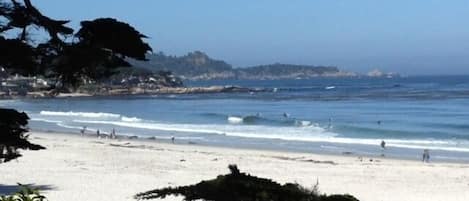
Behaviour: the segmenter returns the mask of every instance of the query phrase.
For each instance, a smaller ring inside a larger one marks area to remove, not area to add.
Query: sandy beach
[[[68,134],[42,133],[31,133],[31,141],[46,146],[47,150],[22,152],[24,156],[12,162],[0,164],[0,193],[7,193],[13,191],[17,183],[30,184],[41,188],[50,201],[107,200],[132,200],[136,193],[161,187],[193,184],[200,181],[214,178],[218,175],[228,173],[227,165],[236,163],[241,170],[262,177],[266,177],[282,183],[295,182],[307,187],[312,187],[318,180],[320,192],[331,194],[349,193],[363,201],[442,201],[446,200],[463,201],[469,200],[469,164],[441,163],[422,164],[422,162],[381,158],[364,158],[360,160],[358,156],[340,156],[320,155],[309,153],[294,153],[259,150],[232,149],[182,144],[171,144],[154,141],[100,139]],[[182,197],[170,197],[165,200],[182,200]]]

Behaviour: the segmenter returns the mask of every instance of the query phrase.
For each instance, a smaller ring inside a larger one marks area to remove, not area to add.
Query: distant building
[[[367,73],[367,76],[372,77],[381,77],[392,78],[399,77],[401,76],[397,73],[392,72],[388,72],[386,73],[381,71],[377,69],[375,69]]]
[[[383,72],[377,69],[375,69],[367,73],[367,76],[372,77],[381,77],[385,74]]]

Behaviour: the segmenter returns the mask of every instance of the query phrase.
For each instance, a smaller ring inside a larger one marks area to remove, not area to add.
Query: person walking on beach
[[[87,128],[86,126],[83,126],[82,130],[80,130],[81,135],[83,136],[84,135]]]
[[[380,145],[382,149],[385,149],[386,147],[385,148],[386,144],[384,140],[382,140]]]
[[[101,130],[97,129],[96,134],[97,134],[97,138],[100,138],[100,131]]]
[[[115,139],[116,137],[116,132],[114,128],[113,128],[111,132],[110,137],[111,139]]]
[[[428,149],[424,149],[424,151],[422,155],[422,161],[428,163],[430,159],[430,154]]]

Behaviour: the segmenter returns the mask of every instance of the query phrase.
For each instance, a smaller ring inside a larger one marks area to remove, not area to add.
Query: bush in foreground
[[[26,126],[27,126],[29,118],[26,113],[22,112],[21,113],[13,109],[4,109],[0,108],[0,162],[6,162],[12,160],[21,156],[18,151],[18,149],[24,149],[35,150],[46,149],[42,146],[30,143],[27,139],[29,137],[25,134],[28,130]]]
[[[47,200],[45,196],[41,195],[37,189],[33,189],[27,186],[26,186],[19,184],[20,190],[17,192],[11,195],[1,195],[0,197],[0,201],[45,201]]]
[[[229,165],[231,173],[226,175],[220,175],[215,179],[201,182],[195,185],[183,186],[173,188],[171,187],[153,190],[137,194],[135,198],[140,200],[151,199],[161,199],[171,195],[179,195],[184,196],[186,201],[200,200],[221,201],[359,201],[351,195],[320,195],[315,188],[311,190],[305,188],[297,184],[289,183],[282,185],[269,179],[259,178],[239,171],[236,165]]]

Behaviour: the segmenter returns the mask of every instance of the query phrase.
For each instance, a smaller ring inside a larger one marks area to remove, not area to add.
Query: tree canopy
[[[76,32],[71,28],[66,26],[69,20],[55,20],[44,15],[36,8],[32,4],[30,0],[25,0],[21,3],[15,0],[0,0],[0,64],[10,72],[28,75],[44,74],[59,81],[65,86],[76,87],[84,80],[93,80],[108,76],[113,73],[114,68],[131,65],[124,60],[128,57],[138,60],[146,60],[146,53],[153,50],[143,39],[147,37],[128,24],[111,18],[99,18],[94,20],[81,22],[81,28]],[[36,44],[35,39],[29,37],[28,27],[35,27],[47,32],[49,37],[46,42]],[[10,37],[14,33],[19,33],[17,37]]]
[[[0,67],[6,68],[8,72],[24,75],[43,75],[57,80],[56,86],[63,88],[75,88],[87,80],[96,80],[112,75],[117,67],[131,66],[125,59],[129,57],[137,60],[146,60],[146,54],[153,49],[142,39],[147,38],[130,25],[111,18],[99,18],[94,20],[81,22],[81,28],[77,31],[67,26],[68,20],[56,20],[44,15],[28,0],[0,0]],[[25,114],[12,109],[0,109],[0,161],[8,161],[21,156],[16,149],[30,149],[37,150],[45,147],[29,143],[25,134],[28,130],[27,125],[29,117]],[[31,30],[38,32],[45,31],[49,37],[44,40],[31,37]],[[32,27],[37,29],[28,29]]]

